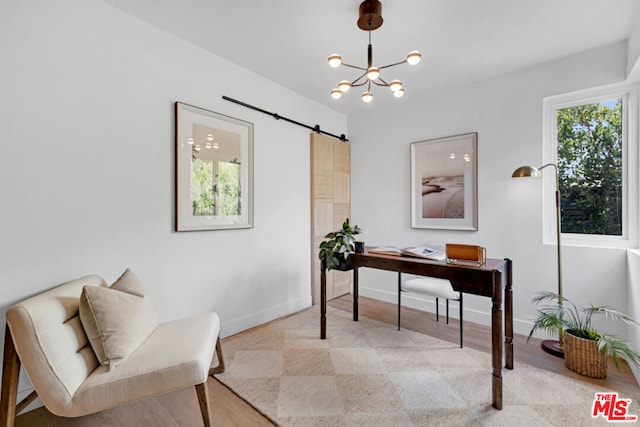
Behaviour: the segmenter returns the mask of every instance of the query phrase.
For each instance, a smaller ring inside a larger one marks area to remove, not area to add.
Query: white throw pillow
[[[154,308],[149,298],[144,296],[144,290],[139,278],[128,268],[110,287],[85,286],[80,297],[79,310],[81,322],[93,349],[100,363],[111,369],[119,364],[145,340],[158,325],[158,319]]]

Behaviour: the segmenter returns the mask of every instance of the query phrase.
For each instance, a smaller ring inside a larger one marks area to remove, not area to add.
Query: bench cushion
[[[159,324],[147,339],[116,368],[111,370],[105,366],[99,366],[84,382],[73,397],[71,404],[66,413],[59,415],[76,416],[84,415],[143,398],[206,382],[213,356],[220,326],[219,316],[215,313],[206,313],[201,315]]]

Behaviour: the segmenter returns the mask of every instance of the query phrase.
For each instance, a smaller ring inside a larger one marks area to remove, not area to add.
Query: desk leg
[[[354,268],[353,271],[353,321],[358,321],[358,268]]]
[[[499,274],[494,274],[493,292],[492,301],[492,366],[493,370],[492,375],[492,404],[497,410],[502,410],[502,371],[503,355],[502,304],[502,292],[501,279]]]
[[[321,326],[320,335],[321,340],[326,338],[326,268],[325,263],[323,260],[321,263],[320,283],[321,281],[320,298],[320,328]]]
[[[509,369],[513,369],[514,348],[513,347],[513,317],[512,294],[512,265],[511,260],[507,260],[506,278],[505,297],[505,335],[506,361],[505,368]]]
[[[398,303],[397,324],[397,330],[400,331],[401,327],[400,328],[401,322],[401,285],[402,281],[401,276],[402,272],[398,272],[398,290],[397,288],[398,294]]]

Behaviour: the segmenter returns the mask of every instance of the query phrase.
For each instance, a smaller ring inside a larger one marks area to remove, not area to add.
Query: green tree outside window
[[[213,169],[213,161],[194,158],[192,160],[191,187],[191,196],[193,216],[214,215],[214,206],[213,202],[214,196]]]
[[[559,184],[561,197],[562,220],[561,229],[562,233],[622,236],[622,155],[623,151],[622,118],[622,100],[618,99],[608,102],[588,104],[557,110],[557,129]]]
[[[227,162],[215,162],[211,160],[205,160],[193,157],[192,162],[191,187],[191,201],[194,216],[239,216],[241,212],[240,163],[235,161]]]
[[[241,201],[240,182],[240,164],[235,162],[218,162],[218,181],[217,185],[218,215],[231,216],[238,216],[241,212],[240,199]]]

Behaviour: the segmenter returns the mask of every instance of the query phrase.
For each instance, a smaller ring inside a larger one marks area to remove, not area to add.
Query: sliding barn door
[[[350,146],[345,142],[321,134],[311,133],[311,238],[312,246],[311,250],[312,262],[312,303],[317,304],[320,300],[320,261],[318,257],[319,246],[327,233],[340,229],[345,219],[350,218]],[[349,272],[345,272],[330,270],[327,275],[327,299],[331,299],[350,292],[350,286],[351,276]]]

